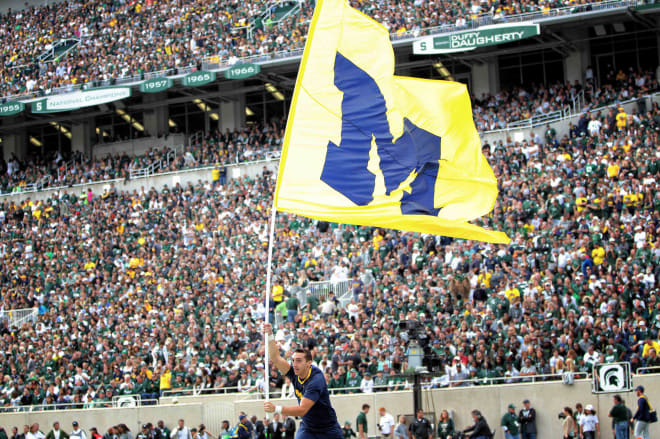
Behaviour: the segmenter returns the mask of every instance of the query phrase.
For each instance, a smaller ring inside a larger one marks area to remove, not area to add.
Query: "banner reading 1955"
[[[466,31],[443,35],[425,37],[418,40],[413,43],[413,54],[442,54],[471,51],[477,48],[508,43],[539,35],[541,27],[537,24],[518,24],[516,25],[498,25],[482,27],[474,30]]]

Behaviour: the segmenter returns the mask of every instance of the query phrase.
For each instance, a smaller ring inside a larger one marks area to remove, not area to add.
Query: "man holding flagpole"
[[[296,349],[293,354],[291,364],[280,355],[279,346],[272,336],[272,327],[271,323],[264,323],[264,330],[268,337],[268,354],[274,366],[284,375],[290,378],[293,384],[298,402],[298,406],[286,406],[276,405],[269,401],[264,402],[264,408],[267,413],[278,413],[288,416],[302,417],[302,421],[296,435],[296,439],[343,439],[343,433],[338,423],[335,411],[331,405],[327,385],[322,371],[312,364],[311,351],[304,349]]]

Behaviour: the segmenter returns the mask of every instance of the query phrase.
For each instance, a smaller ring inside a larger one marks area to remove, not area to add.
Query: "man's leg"
[[[615,425],[615,439],[627,439],[627,434],[626,436],[627,430],[627,422],[623,421],[624,422],[617,422]]]
[[[646,422],[641,421],[637,420],[635,424],[634,434],[635,438],[636,439],[642,437],[640,438],[648,439],[648,427]]]

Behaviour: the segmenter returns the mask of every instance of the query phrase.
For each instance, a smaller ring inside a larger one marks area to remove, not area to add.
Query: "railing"
[[[334,282],[328,281],[310,282],[308,286],[298,291],[298,298],[303,307],[306,302],[307,293],[310,292],[312,296],[317,297],[322,304],[332,291],[339,302],[340,307],[345,307],[350,301],[352,296],[350,287],[353,280],[352,279],[348,279]]]
[[[541,21],[563,16],[625,8],[645,3],[640,0],[611,0],[600,2],[588,3],[583,5],[558,8],[543,12],[542,11],[506,16],[502,16],[490,13],[477,16],[469,22],[464,25],[448,24],[416,30],[412,30],[400,33],[390,33],[390,39],[396,43],[402,43],[423,36],[436,35],[474,29],[485,26],[504,23],[513,23],[529,21]],[[202,62],[203,70],[209,70],[227,68],[234,64],[266,62],[288,58],[302,57],[302,49],[289,50],[260,55],[253,55],[236,59],[232,62],[228,59],[223,59],[216,55],[203,58]]]
[[[160,397],[190,396],[194,396],[213,394],[234,393],[238,393],[238,387],[234,386],[235,387],[219,387],[202,389],[186,388],[177,388],[163,391]]]
[[[63,185],[44,188],[42,190],[50,190],[54,191],[65,190],[76,190],[73,188],[83,188],[92,185],[118,183],[125,181],[125,178],[113,178],[115,179],[100,180],[83,183],[76,183],[72,185]],[[215,169],[216,165],[202,165],[195,167],[163,172],[158,175],[172,175],[182,173]],[[257,160],[241,162],[240,165],[268,164],[273,162],[273,160]],[[7,192],[5,193],[0,193],[0,199],[16,195],[14,192]],[[17,193],[28,193],[40,191],[41,189],[32,191],[22,190]],[[225,165],[236,165],[231,163],[225,163]]]
[[[168,148],[168,150],[163,159],[156,161],[152,163],[146,167],[137,169],[130,169],[129,173],[130,179],[139,178],[143,178],[148,177],[154,175],[158,173],[162,170],[168,169],[170,164],[175,158],[177,149],[182,148],[183,150],[183,145],[179,145],[177,146]]]
[[[0,320],[6,320],[9,327],[15,326],[20,328],[23,324],[30,321],[32,322],[36,322],[38,318],[38,308],[34,307],[36,308],[19,309],[3,311],[0,311]]]
[[[538,374],[523,376],[509,376],[499,377],[477,378],[468,378],[456,380],[451,380],[445,375],[437,376],[426,382],[422,382],[422,387],[427,389],[434,388],[457,387],[462,387],[478,385],[516,384],[552,381],[562,381],[566,376],[565,372],[560,374]],[[589,378],[589,373],[585,372],[572,372],[572,379],[584,379]]]
[[[543,125],[560,122],[569,118],[576,117],[589,112],[611,108],[636,102],[640,99],[644,99],[648,98],[653,99],[660,94],[660,91],[655,93],[624,101],[616,102],[599,107],[592,107],[586,101],[583,94],[576,96],[573,100],[570,107],[566,106],[564,109],[543,115],[541,115],[519,121],[508,123],[505,128],[492,130],[481,131],[480,134],[491,134],[515,130],[519,130],[527,128],[534,128]]]
[[[96,401],[88,402],[58,403],[31,405],[23,405],[7,407],[0,407],[0,413],[10,413],[33,412],[61,410],[84,409],[109,408],[125,407],[116,402],[123,397],[120,396],[115,398],[115,401]],[[139,405],[159,405],[159,399],[138,399],[140,404],[129,406],[131,407],[135,407]]]
[[[391,33],[391,39],[396,43],[402,43],[421,36],[434,35],[478,28],[487,25],[528,21],[541,21],[570,15],[583,14],[589,14],[597,12],[630,7],[645,4],[643,0],[610,0],[606,1],[589,3],[583,5],[558,8],[543,12],[542,11],[506,16],[501,16],[497,14],[485,14],[478,16],[465,25],[449,24],[422,29],[418,31],[413,30],[400,33]],[[50,89],[46,92],[49,96],[98,87],[133,84],[155,77],[184,75],[196,70],[195,64],[188,66],[151,72],[138,75],[122,76],[105,80]],[[304,49],[294,49],[261,55],[254,55],[237,58],[232,60],[224,59],[217,55],[206,56],[202,58],[202,70],[219,70],[228,68],[235,64],[248,63],[262,63],[291,58],[301,57]],[[44,93],[33,93],[31,94],[14,95],[4,96],[3,101],[9,101],[42,97]]]

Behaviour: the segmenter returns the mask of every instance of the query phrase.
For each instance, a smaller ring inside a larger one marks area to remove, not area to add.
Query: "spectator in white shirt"
[[[170,439],[193,439],[189,428],[184,425],[184,420],[179,418],[178,425],[170,434]]]
[[[45,435],[39,430],[39,424],[35,423],[30,427],[30,428],[29,432],[25,435],[25,439],[45,439]]]
[[[395,424],[395,421],[392,415],[388,413],[384,407],[380,407],[379,409],[380,419],[378,425],[381,432],[382,437],[387,438],[391,438]]]
[[[81,429],[77,421],[73,421],[72,425],[73,427],[73,431],[69,434],[69,438],[72,439],[87,439],[86,436],[85,432]]]
[[[363,393],[373,393],[373,387],[374,383],[369,372],[366,372],[363,379],[361,381],[360,387],[360,391]]]

